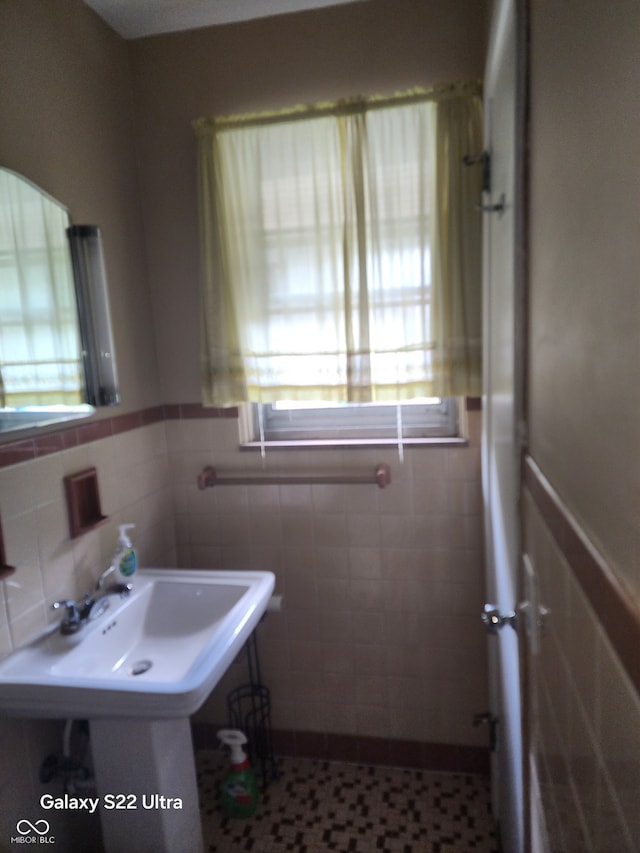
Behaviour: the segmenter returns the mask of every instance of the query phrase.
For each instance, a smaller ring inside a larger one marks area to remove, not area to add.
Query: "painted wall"
[[[555,4],[534,0],[531,5],[530,265],[529,418],[531,455],[557,493],[561,519],[574,518],[583,541],[626,590],[627,598],[640,614],[640,466],[638,459],[640,429],[640,386],[636,378],[640,352],[640,242],[640,172],[637,155],[640,124],[636,98],[640,85],[640,10],[635,0],[569,0]],[[608,637],[600,600],[592,604],[576,579],[580,569],[556,535],[558,527],[524,491],[525,545],[537,574],[541,601],[552,610],[531,675],[538,707],[531,732],[552,850],[631,851],[640,849],[640,823],[637,806],[640,789],[640,698]],[[629,634],[628,643],[637,655],[637,635]]]
[[[639,524],[640,520],[640,485],[638,455],[640,448],[640,384],[637,380],[640,346],[638,319],[640,315],[640,242],[635,238],[640,217],[640,173],[636,165],[640,122],[637,100],[640,71],[638,60],[640,11],[635,0],[618,0],[605,4],[592,1],[560,3],[551,10],[546,3],[532,3],[531,204],[531,238],[530,445],[533,456],[611,564],[640,600]]]
[[[201,116],[276,108],[358,94],[390,93],[418,85],[425,85],[483,75],[486,23],[484,2],[461,0],[372,0],[362,3],[135,41],[131,51],[134,84],[138,157],[150,279],[152,283],[159,359],[165,402],[199,401],[198,300],[198,238],[195,141],[190,122]]]
[[[21,173],[67,206],[73,223],[99,225],[102,229],[116,352],[118,356],[122,402],[118,413],[144,408],[160,402],[150,301],[144,257],[134,143],[131,84],[127,45],[79,0],[57,0],[53,3],[9,1],[0,5],[0,89],[2,93],[2,120],[0,124],[0,164]]]

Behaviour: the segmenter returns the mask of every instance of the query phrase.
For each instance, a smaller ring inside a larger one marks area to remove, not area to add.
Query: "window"
[[[404,441],[415,439],[451,437],[457,435],[457,407],[455,399],[423,398],[399,404],[326,404],[320,407],[315,403],[297,403],[293,401],[281,401],[261,407],[257,405],[253,407],[253,438],[267,442],[317,442],[360,443],[366,441],[397,442],[399,438]]]
[[[480,98],[478,86],[463,84],[386,99],[361,99],[258,116],[196,121],[199,149],[203,327],[202,372],[204,405],[223,406],[260,402],[270,431],[286,427],[303,434],[309,423],[335,422],[337,431],[347,436],[371,423],[373,429],[397,432],[397,423],[411,423],[418,412],[428,429],[451,430],[452,396],[480,394],[480,219],[474,208],[481,191],[479,170],[462,170],[462,154],[481,145]]]

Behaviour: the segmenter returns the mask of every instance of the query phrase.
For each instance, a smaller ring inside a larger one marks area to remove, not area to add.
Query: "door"
[[[521,447],[523,434],[524,342],[523,310],[522,169],[524,77],[523,0],[495,0],[485,77],[485,149],[490,159],[489,191],[483,192],[484,224],[484,331],[483,466],[487,579],[487,600],[503,615],[517,611],[520,553],[519,504]],[[525,850],[523,760],[519,655],[518,635],[512,622],[507,621],[489,637],[491,715],[497,721],[492,762],[493,807],[505,853],[521,853]]]

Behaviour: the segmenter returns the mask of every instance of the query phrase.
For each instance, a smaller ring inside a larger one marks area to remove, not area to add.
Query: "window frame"
[[[449,397],[432,404],[400,403],[402,435],[398,431],[397,403],[333,406],[301,408],[292,410],[277,410],[270,404],[248,404],[245,408],[245,417],[241,419],[243,437],[242,446],[249,447],[272,446],[285,447],[352,446],[445,443],[464,441],[464,402],[459,398]]]

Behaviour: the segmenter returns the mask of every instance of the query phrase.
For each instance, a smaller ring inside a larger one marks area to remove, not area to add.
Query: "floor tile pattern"
[[[331,851],[349,853],[498,853],[490,811],[489,779],[477,776],[383,767],[373,767],[296,758],[279,759],[279,777],[262,792],[260,806],[250,820],[228,819],[220,814],[218,796],[224,770],[223,757],[218,752],[199,750],[196,755],[205,847],[207,853],[286,853],[325,853]]]

